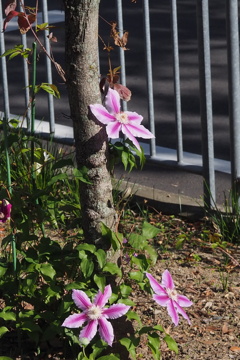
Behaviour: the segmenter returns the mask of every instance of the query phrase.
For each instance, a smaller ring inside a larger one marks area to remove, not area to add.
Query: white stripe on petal
[[[100,319],[99,320],[99,333],[101,337],[104,341],[108,343],[109,346],[112,346],[113,338],[114,340],[114,335],[113,328],[110,322],[108,321],[103,317]]]

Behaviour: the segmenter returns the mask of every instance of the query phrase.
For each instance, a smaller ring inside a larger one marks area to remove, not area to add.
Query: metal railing
[[[178,6],[178,0],[169,0],[169,12],[171,20],[172,46],[174,96],[176,139],[176,149],[170,150],[171,158],[164,156],[160,147],[156,145],[158,138],[158,133],[155,139],[151,139],[148,144],[142,144],[148,155],[148,161],[155,162],[195,173],[204,177],[204,196],[206,204],[213,205],[215,201],[215,176],[214,141],[213,122],[211,60],[209,25],[209,0],[195,0],[196,9],[197,36],[199,79],[200,113],[201,121],[201,133],[202,153],[197,161],[190,162],[188,156],[183,150],[181,95],[181,85],[180,76],[181,72],[179,47]],[[229,119],[231,139],[231,169],[232,183],[238,191],[240,180],[240,100],[239,49],[238,10],[238,0],[224,0],[226,7],[226,29],[228,68],[228,77]],[[148,110],[148,119],[151,132],[155,133],[156,128],[154,98],[154,78],[152,66],[151,25],[151,8],[148,0],[142,0],[142,12],[144,28],[145,55],[146,61],[146,75]],[[6,58],[2,57],[1,63],[3,94],[3,104],[2,112],[8,119],[11,115],[9,100],[9,95]],[[57,135],[58,126],[55,122],[53,98],[50,94],[48,98],[49,104],[49,133]],[[116,8],[120,35],[124,28],[122,0],[116,0]],[[121,81],[124,86],[128,76],[125,61],[125,52],[120,48]],[[42,0],[42,21],[48,23],[48,11],[47,0]],[[47,58],[46,67],[48,82],[52,82],[51,64]],[[2,54],[5,50],[4,33],[0,33],[0,50]],[[3,27],[2,5],[0,1],[0,27]],[[25,86],[28,86],[27,68],[24,68],[25,80]],[[45,37],[45,45],[48,51],[48,41],[46,32]],[[26,36],[22,36],[22,42],[26,47]],[[29,101],[28,91],[26,91],[26,105]],[[26,125],[29,129],[29,120]]]

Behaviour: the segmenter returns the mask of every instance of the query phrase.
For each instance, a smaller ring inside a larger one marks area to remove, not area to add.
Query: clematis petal
[[[131,307],[120,303],[119,304],[115,304],[109,307],[104,309],[102,314],[107,318],[114,319],[118,318],[126,314],[130,308]]]
[[[191,325],[191,322],[188,316],[184,310],[183,310],[181,306],[179,306],[179,304],[175,301],[174,300],[174,304],[178,312],[188,321],[189,325]]]
[[[112,139],[119,138],[119,132],[121,129],[121,123],[117,122],[119,121],[113,121],[115,122],[110,122],[106,127],[106,131],[109,138],[114,138]]]
[[[89,105],[90,109],[94,116],[102,123],[106,125],[107,124],[110,122],[115,120],[115,117],[109,113],[103,105],[99,104],[94,104],[96,105]]]
[[[82,314],[75,314],[71,315],[65,319],[65,320],[62,325],[62,326],[70,328],[77,328],[82,326],[84,322],[88,319],[85,313],[80,313]]]
[[[82,310],[85,310],[91,306],[92,304],[89,298],[88,297],[84,292],[80,290],[76,290],[74,289],[72,293],[72,298],[76,305],[76,306]]]
[[[150,282],[150,284],[154,292],[158,295],[167,295],[167,294],[164,288],[158,283],[156,279],[154,279],[152,275],[150,273],[146,273],[146,275]]]
[[[130,139],[136,148],[140,151],[141,151],[140,145],[139,144],[137,140],[128,129],[128,127],[124,124],[122,124],[121,129],[124,135],[126,135],[126,137]]]
[[[103,293],[100,291],[99,290],[94,300],[94,305],[98,306],[102,308],[103,308],[108,301],[108,300],[112,294],[112,290],[110,285],[107,285],[105,288]]]
[[[113,338],[114,340],[114,335],[113,328],[110,322],[108,321],[103,317],[102,318],[98,320],[99,324],[99,333],[101,337],[104,341],[108,343],[109,346],[112,346]]]
[[[140,124],[143,119],[143,116],[139,115],[138,113],[129,111],[125,111],[125,115],[126,113],[128,117],[128,119],[130,122],[134,122],[134,124]]]
[[[172,299],[171,298],[167,305],[167,309],[168,313],[172,320],[175,325],[176,326],[177,326],[179,321],[179,317],[175,308],[174,303]]]
[[[154,294],[153,297],[153,298],[159,305],[163,306],[167,306],[167,304],[170,300],[169,296],[167,294],[159,295]]]
[[[93,321],[89,321],[89,323],[81,330],[80,335],[80,339],[83,338],[87,338],[90,342],[96,334],[97,332],[98,320],[91,320]]]
[[[174,289],[174,283],[171,275],[169,271],[167,270],[165,270],[162,275],[162,286],[168,289]]]
[[[106,95],[104,104],[106,108],[109,112],[111,114],[116,114],[120,112],[120,97],[117,91],[110,88],[109,89],[107,95]]]
[[[177,304],[178,302],[179,306],[184,307],[189,307],[193,304],[192,301],[190,301],[187,297],[182,295],[178,295],[177,298]]]
[[[150,138],[154,138],[154,135],[147,129],[142,125],[135,124],[129,123],[125,125],[128,129],[131,134],[135,136],[147,139]]]

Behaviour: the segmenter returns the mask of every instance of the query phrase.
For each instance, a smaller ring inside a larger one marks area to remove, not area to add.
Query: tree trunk
[[[107,167],[108,151],[108,141],[105,129],[89,112],[89,104],[101,103],[101,97],[99,87],[98,44],[98,27],[99,5],[100,0],[63,0],[65,7],[66,55],[66,74],[71,116],[73,122],[77,164],[78,168],[85,166],[89,169],[88,174],[92,185],[81,183],[80,195],[80,199],[82,211],[83,228],[86,241],[95,244],[101,245],[100,222],[104,223],[113,230],[115,230],[116,218],[116,214],[113,204],[111,178]]]

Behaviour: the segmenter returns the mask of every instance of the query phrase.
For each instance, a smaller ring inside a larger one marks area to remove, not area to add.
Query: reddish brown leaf
[[[57,38],[54,36],[52,32],[46,37],[48,37],[50,41],[55,42],[57,42]]]
[[[8,0],[5,5],[5,14],[7,17],[10,12],[15,10],[17,5],[17,4],[16,0]]]
[[[129,50],[124,46],[126,46],[128,39],[128,32],[124,32],[124,33],[121,39],[120,35],[119,37],[119,32],[116,30],[117,24],[116,22],[112,22],[111,25],[111,32],[110,34],[111,36],[114,40],[115,45],[116,45],[123,48],[125,50]]]
[[[131,92],[127,87],[117,83],[113,83],[115,84],[110,84],[110,87],[117,91],[119,94],[121,99],[127,101],[129,101],[131,98]]]
[[[26,16],[24,13],[19,13],[18,18],[18,23],[21,34],[25,34],[30,28],[30,25],[35,22],[36,18],[36,14],[30,14]]]
[[[6,30],[8,22],[14,17],[18,16],[19,14],[19,12],[15,11],[10,11],[7,16],[5,20],[4,19],[3,29],[2,31],[4,32]]]

